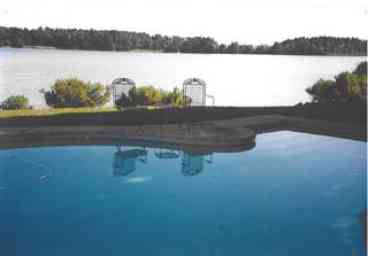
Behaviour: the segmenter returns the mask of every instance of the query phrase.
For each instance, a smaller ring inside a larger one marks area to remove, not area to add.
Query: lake
[[[216,100],[216,105],[227,106],[263,106],[292,105],[310,100],[309,96],[304,90],[320,78],[331,79],[338,73],[347,70],[353,70],[358,63],[366,59],[365,57],[319,56],[250,55],[208,54],[177,54],[142,52],[114,52],[44,49],[22,49],[0,48],[0,102],[10,95],[22,94],[30,98],[32,106],[45,106],[44,98],[38,91],[43,88],[48,89],[56,79],[61,78],[76,77],[84,80],[97,81],[109,85],[116,77],[128,77],[134,80],[138,85],[151,85],[165,89],[171,89],[175,86],[181,87],[184,80],[191,77],[198,77],[204,79],[207,83],[207,93],[214,96]]]

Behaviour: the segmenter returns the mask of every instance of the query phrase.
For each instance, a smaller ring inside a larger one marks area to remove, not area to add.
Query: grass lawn
[[[117,109],[112,107],[107,108],[95,107],[97,108],[90,107],[87,107],[83,108],[54,108],[38,109],[34,109],[12,110],[8,110],[0,111],[0,118],[9,118],[24,117],[45,116],[45,117],[50,116],[54,116],[63,114],[82,113],[92,113],[111,112],[115,112],[119,111]]]

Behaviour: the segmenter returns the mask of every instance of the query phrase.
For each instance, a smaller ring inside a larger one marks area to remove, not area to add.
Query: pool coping
[[[362,127],[350,124],[279,115],[264,115],[259,116],[182,124],[148,125],[136,126],[57,126],[27,127],[0,127],[0,149],[74,145],[103,145],[120,144],[143,145],[149,144],[189,151],[205,153],[212,152],[230,152],[247,150],[255,146],[256,134],[281,130],[286,130],[331,136],[356,140],[366,141],[366,130]]]
[[[47,146],[82,145],[109,145],[113,144],[117,145],[121,144],[142,145],[157,145],[162,147],[173,148],[199,153],[216,152],[225,152],[242,151],[254,146],[255,138],[256,134],[253,130],[242,127],[228,127],[218,126],[211,124],[185,124],[183,125],[157,125],[135,126],[69,126],[47,127],[12,127],[0,128],[0,148],[17,148]]]
[[[253,129],[256,133],[256,134],[281,130],[289,130],[291,131],[308,133],[312,134],[329,136],[362,141],[367,141],[367,130],[366,126],[348,123],[334,122],[316,119],[279,115],[264,115],[258,116],[214,121],[218,126],[235,127],[245,127],[249,129]]]

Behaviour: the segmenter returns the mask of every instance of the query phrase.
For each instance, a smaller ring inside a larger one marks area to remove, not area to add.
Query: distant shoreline
[[[78,49],[72,49],[60,48],[49,46],[30,46],[26,45],[28,46],[18,47],[4,46],[0,46],[0,49],[4,48],[17,49],[25,49],[48,50],[58,50],[77,51],[100,52],[105,52],[128,53],[148,53],[177,54],[181,54],[185,55],[189,54],[204,55],[265,55],[288,56],[295,56],[324,57],[365,57],[368,55],[364,54],[360,55],[360,54],[353,55],[341,54],[306,54],[284,53],[216,53],[194,53],[172,52],[165,52],[161,50],[137,49],[133,49],[125,51],[109,50],[100,50]]]
[[[51,47],[62,49],[96,50],[109,51],[156,51],[168,53],[174,53],[227,54],[257,54],[280,55],[298,55],[307,56],[311,55],[322,56],[336,55],[341,56],[367,56],[367,40],[353,37],[316,36],[312,37],[299,37],[286,39],[282,41],[273,43],[272,45],[264,44],[253,45],[234,41],[228,44],[218,42],[214,38],[206,36],[193,36],[189,37],[171,36],[157,34],[153,35],[142,32],[110,30],[78,29],[69,29],[42,27],[35,29],[31,29],[0,26],[0,46],[22,47],[26,46],[47,47]]]

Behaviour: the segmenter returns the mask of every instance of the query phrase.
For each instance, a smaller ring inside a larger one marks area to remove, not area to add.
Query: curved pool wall
[[[224,152],[244,150],[253,146],[255,142],[256,132],[245,127],[228,127],[218,126],[214,124],[201,123],[199,124],[167,125],[124,126],[90,126],[26,127],[28,128],[18,127],[4,128],[0,129],[0,148],[16,148],[27,147],[71,145],[91,145],[96,144],[103,145],[116,143],[135,144],[157,144],[163,146],[189,151],[212,152]]]
[[[285,131],[257,135],[256,146],[248,150],[232,153],[198,153],[140,145],[78,146],[44,147],[0,150],[0,241],[2,254],[38,256],[59,255],[270,255],[335,255],[365,255],[362,218],[367,207],[366,164],[367,143],[357,141]]]
[[[76,145],[107,145],[117,143],[143,144],[152,143],[183,150],[209,152],[228,152],[246,150],[254,145],[256,134],[274,131],[286,130],[345,138],[363,141],[367,141],[367,134],[366,127],[347,123],[341,123],[279,115],[262,115],[250,117],[192,123],[131,126],[97,125],[61,125],[39,124],[26,121],[24,125],[6,126],[0,128],[0,149],[30,147]]]

